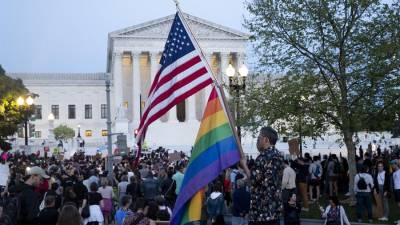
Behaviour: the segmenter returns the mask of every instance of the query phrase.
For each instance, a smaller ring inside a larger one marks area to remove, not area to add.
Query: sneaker
[[[384,217],[382,217],[377,220],[381,221],[388,221],[388,218]]]
[[[309,212],[309,208],[305,208],[303,207],[302,206],[301,211],[308,212]]]

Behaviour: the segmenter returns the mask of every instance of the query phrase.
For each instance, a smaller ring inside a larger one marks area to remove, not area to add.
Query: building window
[[[55,119],[59,119],[59,105],[52,105],[51,107],[51,111],[54,116]]]
[[[101,134],[103,137],[108,135],[108,131],[106,130],[102,130]]]
[[[101,104],[101,118],[103,119],[107,118],[107,105],[105,104]]]
[[[40,105],[35,105],[35,119],[42,119],[42,106]]]
[[[76,110],[75,105],[68,105],[68,119],[75,119],[76,117]]]
[[[92,119],[92,105],[90,104],[86,104],[85,107],[85,119]]]
[[[85,136],[88,137],[92,137],[92,130],[86,130],[85,132]]]
[[[41,138],[41,131],[35,131],[34,133],[34,137],[37,138]]]

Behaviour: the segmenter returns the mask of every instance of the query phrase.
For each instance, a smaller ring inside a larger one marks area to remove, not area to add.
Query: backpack
[[[357,188],[360,190],[366,190],[367,188],[367,184],[364,178],[359,175],[358,174],[359,178],[359,181],[357,183]]]
[[[321,166],[317,164],[315,168],[315,170],[313,174],[316,178],[319,178],[320,176],[320,168]]]
[[[340,172],[340,164],[337,162],[335,162],[334,165],[333,173],[335,174],[339,174]]]

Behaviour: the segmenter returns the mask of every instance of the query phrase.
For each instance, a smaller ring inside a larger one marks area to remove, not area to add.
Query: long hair
[[[58,219],[57,225],[81,225],[81,217],[78,210],[75,206],[70,205],[66,205],[63,207]]]

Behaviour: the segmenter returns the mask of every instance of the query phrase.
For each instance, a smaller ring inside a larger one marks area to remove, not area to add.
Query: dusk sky
[[[0,0],[0,25],[1,29],[0,40],[0,63],[7,72],[105,72],[106,64],[107,36],[109,32],[173,14],[177,11],[172,0],[81,0]],[[246,32],[243,26],[243,17],[246,13],[243,0],[180,0],[182,11],[193,15],[229,27]]]

